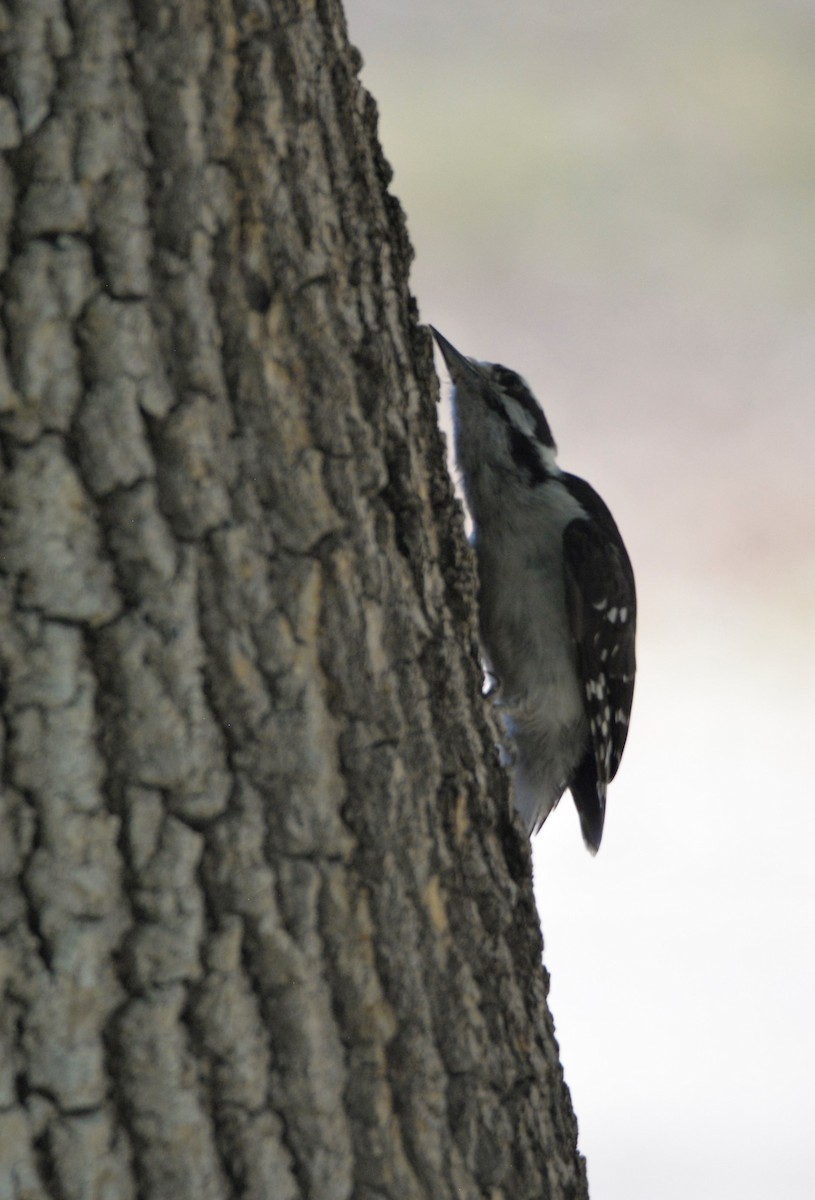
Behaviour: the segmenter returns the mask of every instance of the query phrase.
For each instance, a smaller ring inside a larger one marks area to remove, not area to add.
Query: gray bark
[[[8,0],[0,5],[0,288],[0,628],[2,793],[0,808],[0,1200],[151,1200],[585,1197],[587,1184],[547,1006],[528,847],[510,810],[479,688],[472,567],[443,459],[430,346],[406,286],[410,249],[340,9],[335,0]]]

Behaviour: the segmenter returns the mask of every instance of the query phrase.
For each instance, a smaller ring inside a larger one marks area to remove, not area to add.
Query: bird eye
[[[509,395],[522,402],[532,398],[531,390],[522,376],[510,369],[497,365],[494,369],[495,382]]]

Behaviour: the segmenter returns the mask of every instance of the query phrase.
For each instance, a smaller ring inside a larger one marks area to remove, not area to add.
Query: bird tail
[[[579,816],[582,834],[587,848],[593,855],[597,853],[602,839],[605,811],[606,789],[598,780],[595,758],[592,750],[588,750],[584,755],[573,778],[568,784]]]

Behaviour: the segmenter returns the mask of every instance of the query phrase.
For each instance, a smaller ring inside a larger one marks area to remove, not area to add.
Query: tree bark
[[[479,686],[472,565],[445,466],[430,345],[407,287],[410,246],[376,138],[376,117],[335,0],[8,0],[0,5],[0,240],[2,303],[0,371],[0,667],[2,671],[2,793],[0,812],[0,1200],[151,1200],[585,1197],[587,1183],[547,1006],[528,846],[512,813]]]

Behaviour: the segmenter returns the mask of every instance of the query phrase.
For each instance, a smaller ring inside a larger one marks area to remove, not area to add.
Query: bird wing
[[[564,569],[571,633],[575,645],[586,713],[590,724],[599,784],[604,787],[616,774],[626,741],[634,689],[635,657],[636,597],[633,572],[626,550],[612,522],[614,536],[609,536],[610,530],[587,520],[579,519],[569,523],[564,532]]]

